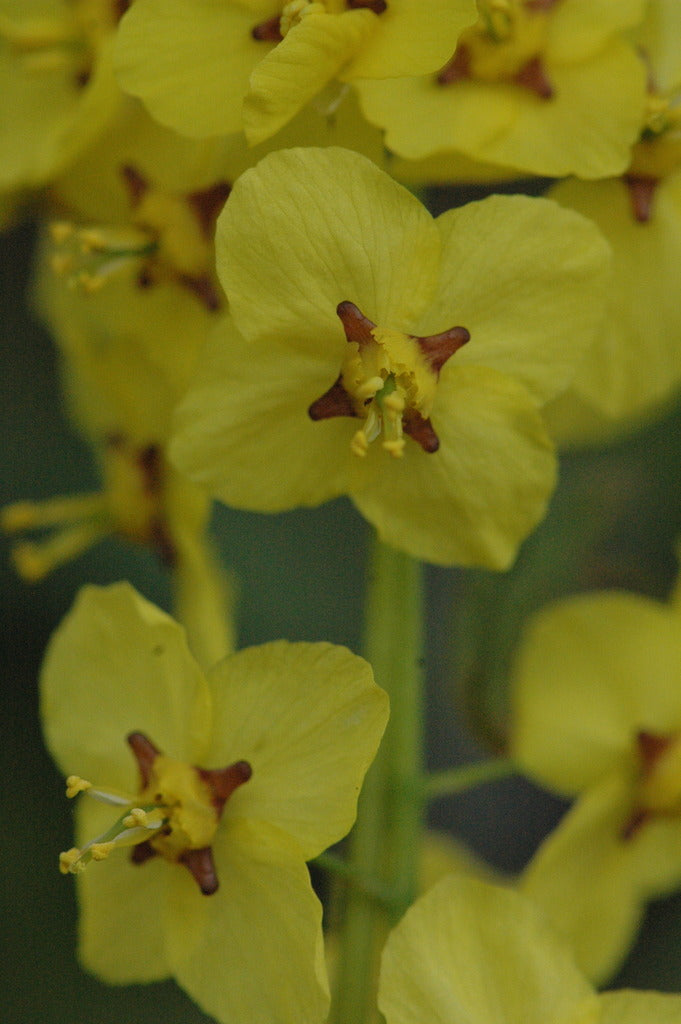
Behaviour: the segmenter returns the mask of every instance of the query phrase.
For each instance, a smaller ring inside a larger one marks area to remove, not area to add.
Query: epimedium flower
[[[476,18],[473,0],[349,0],[169,0],[137,0],[123,20],[117,47],[117,73],[124,90],[141,97],[155,118],[184,133],[198,137],[244,130],[252,145],[272,135],[335,78],[346,80],[424,73],[436,69],[454,48],[459,32]]]
[[[305,862],[342,837],[351,826],[362,778],[375,752],[387,718],[387,696],[375,685],[367,662],[334,645],[277,642],[242,651],[218,663],[204,675],[187,648],[182,628],[123,583],[104,588],[86,587],[48,647],[41,678],[41,709],[47,745],[67,777],[67,795],[79,794],[77,846],[61,855],[61,870],[77,875],[80,907],[79,955],[84,966],[110,983],[144,982],[172,975],[206,1011],[226,1023],[322,1022],[329,1003],[321,959],[321,908],[311,888]]]
[[[478,0],[479,21],[464,32],[447,60],[437,73],[391,81],[360,81],[355,84],[368,120],[386,129],[386,145],[401,157],[416,159],[452,151],[476,160],[535,174],[554,176],[573,174],[590,179],[623,172],[629,163],[631,147],[637,138],[645,101],[645,67],[624,32],[642,20],[645,4],[639,0],[616,3],[584,0]]]
[[[554,200],[591,218],[602,230],[613,250],[613,272],[606,322],[597,342],[586,354],[570,388],[546,414],[552,433],[561,444],[596,441],[635,426],[642,418],[657,414],[677,391],[681,382],[681,320],[676,299],[681,243],[681,55],[677,43],[681,30],[681,8],[672,0],[651,0],[646,18],[634,37],[648,69],[648,105],[626,174],[598,182],[584,182],[571,179],[557,184],[548,193]]]
[[[231,307],[202,354],[197,381],[179,407],[170,456],[193,479],[230,505],[267,512],[318,503],[345,492],[386,541],[432,562],[508,566],[519,543],[541,517],[554,482],[555,460],[541,420],[540,405],[567,385],[576,360],[597,327],[608,262],[607,250],[591,225],[542,200],[497,196],[433,219],[415,198],[358,154],[331,148],[277,152],[240,177],[219,219],[216,238],[218,271]]]
[[[672,891],[681,884],[681,702],[677,682],[681,677],[681,616],[677,601],[666,605],[641,595],[615,591],[575,596],[542,610],[531,622],[518,653],[513,673],[512,757],[534,781],[576,802],[540,847],[520,880],[522,887],[570,941],[580,966],[596,981],[611,976],[628,949],[649,899]]]
[[[575,965],[569,949],[557,937],[529,901],[514,891],[452,874],[415,903],[389,936],[383,956],[378,1003],[388,1024],[421,1024],[425,1019],[436,1024],[658,1024],[681,1022],[681,996],[626,990],[597,994]]]

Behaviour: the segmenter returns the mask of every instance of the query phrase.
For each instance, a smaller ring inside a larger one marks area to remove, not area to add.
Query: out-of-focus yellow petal
[[[679,1024],[681,1020],[681,997],[675,994],[632,990],[604,992],[599,997],[601,1013],[598,1024]]]
[[[621,833],[631,809],[631,784],[627,775],[616,773],[607,777],[583,796],[542,844],[521,876],[519,889],[539,907],[556,930],[569,942],[579,966],[595,982],[602,982],[612,976],[630,948],[642,917],[644,907],[640,882],[636,871],[638,837],[625,841]]]
[[[168,956],[177,981],[208,1014],[231,1024],[287,1024],[293,1021],[303,1024],[316,1024],[324,1019],[329,999],[322,959],[321,906],[314,894],[300,848],[291,838],[270,825],[229,819],[219,828],[213,847],[220,888],[211,897],[201,897],[189,875],[181,872],[172,878],[167,927]]]
[[[578,792],[615,769],[634,770],[636,763],[635,734],[641,730],[664,736],[681,727],[681,691],[668,681],[681,678],[681,639],[676,612],[644,596],[614,592],[576,596],[539,612],[527,630],[514,666],[512,746],[513,756],[530,775],[554,789],[567,794]]]
[[[387,720],[388,704],[386,693],[374,684],[370,665],[344,648],[327,644],[292,644],[281,641],[244,650],[215,666],[208,676],[213,695],[214,719],[213,738],[207,756],[211,764],[246,759],[254,770],[250,781],[231,796],[228,815],[269,822],[295,837],[308,860],[347,834],[355,818],[357,797],[364,776],[374,756]]]
[[[646,12],[646,0],[620,0],[615,5],[608,0],[562,0],[552,8],[549,26],[549,50],[553,60],[561,62],[573,62],[586,59],[599,51],[613,35],[638,25]]]
[[[256,41],[250,34],[255,25],[273,14],[278,5],[264,2],[249,10],[245,5],[218,0],[136,0],[119,25],[116,54],[116,70],[120,84],[125,91],[141,98],[156,120],[189,136],[197,138],[240,131],[242,118],[241,106],[251,72],[271,44]]]
[[[531,905],[517,893],[459,876],[448,876],[415,903],[389,937],[383,956],[378,1003],[389,1024],[453,1024],[544,1024],[548,1021],[572,1021],[581,1002],[590,998],[592,990],[574,964],[567,948],[555,937]]]
[[[139,783],[137,765],[125,740],[133,730],[147,733],[159,749],[173,757],[193,763],[201,763],[210,728],[210,695],[204,678],[187,647],[183,629],[168,616],[136,593],[128,583],[118,583],[105,588],[89,586],[82,589],[75,605],[54,634],[46,652],[41,678],[41,711],[46,742],[65,775],[77,774],[95,783],[135,793]]]

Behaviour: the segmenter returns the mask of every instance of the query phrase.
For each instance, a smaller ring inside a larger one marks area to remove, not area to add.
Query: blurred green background
[[[674,544],[681,531],[681,408],[644,431],[604,451],[566,457],[548,520],[526,544],[513,571],[507,575],[427,569],[428,621],[426,661],[429,692],[429,763],[436,769],[480,755],[482,740],[493,746],[503,741],[508,659],[526,614],[549,599],[571,591],[618,586],[664,598],[676,573]],[[8,563],[6,540],[0,555],[3,714],[0,753],[2,760],[2,975],[0,1019],[1,1024],[105,1024],[136,1021],[193,1024],[207,1020],[173,983],[113,989],[82,973],[75,959],[76,911],[73,882],[58,875],[57,852],[71,845],[71,815],[61,779],[43,748],[37,711],[37,676],[45,644],[83,582],[105,583],[127,577],[148,597],[167,607],[169,592],[166,579],[150,554],[111,539],[33,587],[19,582]],[[316,510],[271,517],[216,510],[215,531],[239,591],[238,619],[240,643],[249,644],[276,638],[341,641],[357,651],[361,642],[361,612],[368,530],[349,503],[341,500]],[[33,234],[29,224],[0,238],[2,274],[0,413],[3,440],[0,503],[84,491],[98,486],[92,458],[61,412],[54,354],[49,338],[31,316],[26,299]],[[503,870],[517,870],[564,808],[521,780],[508,780],[432,806],[432,823],[462,837]],[[617,984],[681,991],[681,895],[653,905]]]

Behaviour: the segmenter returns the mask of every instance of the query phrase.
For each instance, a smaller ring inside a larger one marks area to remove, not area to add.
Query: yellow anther
[[[88,294],[93,294],[101,290],[106,282],[106,277],[102,274],[93,274],[83,270],[69,281],[69,286],[73,288],[78,288]]]
[[[50,239],[56,244],[61,245],[75,233],[75,225],[67,221],[55,221],[50,223],[49,228]]]
[[[72,775],[66,778],[66,794],[67,798],[73,798],[78,794],[92,788],[92,784],[88,781],[76,775]]]
[[[75,262],[72,256],[65,253],[54,253],[50,258],[50,265],[54,273],[60,276],[66,276],[72,273],[75,268]]]
[[[383,441],[382,445],[383,449],[389,453],[392,457],[399,458],[403,456],[405,444],[404,438],[401,437],[396,439],[388,440]]]
[[[123,820],[123,824],[127,829],[138,827],[149,827],[150,818],[147,812],[143,809],[138,807],[133,807],[130,812]],[[156,824],[155,819],[153,824]]]
[[[80,862],[81,852],[78,848],[74,847],[59,854],[59,869],[62,874],[74,873],[77,871],[82,870],[84,866]]]
[[[116,844],[112,841],[107,842],[93,843],[88,847],[88,851],[91,855],[92,859],[96,861],[100,861],[106,859],[114,848]]]
[[[363,430],[358,430],[351,439],[350,446],[352,453],[360,457],[365,457],[368,451],[369,444],[366,436]]]

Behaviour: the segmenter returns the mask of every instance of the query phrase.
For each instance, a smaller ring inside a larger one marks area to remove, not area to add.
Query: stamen
[[[154,761],[160,754],[159,750],[146,735],[140,732],[131,732],[126,738],[127,742],[130,747],[137,762],[141,779],[141,788],[145,790],[151,780],[151,775]]]
[[[211,848],[206,847],[198,850],[187,850],[180,858],[180,862],[186,866],[196,881],[203,895],[213,895],[219,887],[219,882],[216,871]]]
[[[545,100],[552,99],[554,92],[552,85],[547,76],[542,60],[541,56],[537,55],[529,60],[516,74],[514,78],[515,83],[533,92],[540,98]]]
[[[647,223],[652,215],[655,192],[658,184],[658,179],[652,177],[628,175],[624,175],[623,179],[629,191],[632,214],[639,223]]]
[[[24,581],[32,583],[39,582],[55,568],[69,561],[92,546],[110,532],[105,524],[89,522],[58,532],[47,540],[39,542],[24,541],[15,545],[11,552],[11,558],[16,571]]]
[[[78,776],[72,775],[66,778],[66,795],[69,799],[73,798],[78,794],[92,788],[92,784]]]
[[[198,775],[207,785],[211,792],[213,806],[220,817],[225,803],[236,789],[252,777],[252,768],[249,762],[242,760],[222,769],[207,769],[197,768]]]
[[[28,501],[15,502],[0,509],[0,528],[7,533],[13,533],[53,526],[64,523],[75,522],[102,514],[106,511],[106,499],[102,493],[91,493],[85,495],[61,496],[38,502]]]

